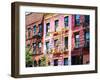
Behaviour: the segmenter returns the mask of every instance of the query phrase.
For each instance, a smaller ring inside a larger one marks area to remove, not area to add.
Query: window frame
[[[64,19],[64,26],[65,28],[69,26],[69,16],[65,16]],[[67,21],[66,19],[67,17]]]

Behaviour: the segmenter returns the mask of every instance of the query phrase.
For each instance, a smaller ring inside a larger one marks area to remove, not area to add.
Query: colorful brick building
[[[40,60],[43,55],[43,25],[42,20],[43,22],[42,18],[43,20],[43,14],[38,14],[40,13],[36,14],[38,13],[31,13],[27,15],[26,16],[26,47],[30,48],[30,49],[32,52],[32,56],[34,65],[32,66],[40,66],[41,60]]]
[[[71,40],[72,44],[71,57],[72,61],[71,59],[72,62],[70,62],[74,65],[75,64],[85,64],[89,63],[89,52],[90,54],[89,49],[89,45],[90,39],[89,32],[90,34],[89,29],[90,25],[89,24],[89,15],[73,15],[72,18],[72,42]]]
[[[83,15],[61,14],[48,14],[50,13],[42,14],[32,13],[27,15],[26,16],[26,44],[27,48],[29,46],[31,49],[33,53],[32,53],[33,55],[32,56],[34,64],[33,66],[40,66],[41,62],[41,59],[44,55],[46,58],[46,65],[44,66],[51,66],[68,65],[72,65],[85,64],[89,63],[89,16],[87,15]]]
[[[68,58],[71,53],[69,52],[72,52],[68,50],[70,50],[68,43],[71,43],[68,41],[71,41],[69,37],[72,37],[70,36],[69,35],[69,31],[71,28],[71,19],[70,21],[71,15],[57,14],[47,14],[46,16],[45,14],[44,21],[44,40],[45,38],[44,43],[45,43],[44,50],[45,48],[44,53],[46,53],[48,57],[48,61],[50,64],[51,65],[57,66],[58,65],[68,65],[68,63],[70,60],[68,61],[69,58]]]

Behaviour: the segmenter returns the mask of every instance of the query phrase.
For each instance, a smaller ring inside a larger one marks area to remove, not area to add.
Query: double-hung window
[[[46,26],[46,34],[48,37],[48,33],[50,29],[50,23],[47,23]]]
[[[79,26],[80,24],[80,15],[75,15],[75,26]]]
[[[90,17],[89,15],[85,15],[85,24],[89,25]]]
[[[65,37],[65,48],[69,49],[68,48],[68,37]]]
[[[85,31],[85,47],[89,47],[90,35],[88,30],[86,33]]]
[[[75,48],[79,48],[80,42],[80,40],[79,33],[75,33]]]
[[[59,20],[55,20],[55,33],[57,31]]]
[[[46,49],[48,53],[49,47],[49,42],[50,41],[46,42]]]
[[[36,43],[33,43],[33,54],[36,54]]]
[[[42,24],[39,24],[39,35],[41,35],[42,31]]]
[[[34,36],[36,33],[36,25],[33,26]]]

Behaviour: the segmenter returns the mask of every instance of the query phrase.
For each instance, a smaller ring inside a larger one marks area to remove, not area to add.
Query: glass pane
[[[55,26],[58,26],[58,20],[55,21]]]
[[[39,49],[41,46],[41,42],[39,42]]]
[[[68,22],[68,17],[67,15],[64,19],[64,22]]]
[[[36,26],[35,24],[33,28],[34,30],[34,35],[36,32]]]
[[[46,26],[46,32],[48,32],[50,28],[50,23],[47,23]]]
[[[64,58],[64,65],[68,65],[68,58]]]
[[[39,32],[42,32],[42,24],[39,24]]]
[[[46,42],[46,48],[48,51],[49,47],[49,42]]]
[[[80,19],[80,15],[76,15],[76,19]]]

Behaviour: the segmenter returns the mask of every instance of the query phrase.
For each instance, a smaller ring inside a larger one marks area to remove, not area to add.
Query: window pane
[[[46,48],[48,51],[49,47],[49,42],[46,42]]]
[[[57,28],[58,24],[58,20],[55,20],[55,25]]]
[[[54,62],[54,66],[58,66],[58,59],[55,59]]]
[[[38,48],[42,47],[42,45],[40,41],[38,45],[40,47]]]
[[[80,15],[75,15],[75,24],[76,26],[80,25]]]
[[[65,27],[68,26],[68,16],[64,17],[64,25]]]
[[[58,41],[58,39],[54,40],[54,46],[57,47]]]
[[[64,58],[64,65],[68,65],[68,58]]]
[[[80,40],[79,33],[75,33],[75,47],[78,48],[79,48]]]
[[[36,43],[33,43],[33,48],[36,48]]]
[[[90,16],[89,15],[85,15],[85,24],[86,22],[89,26]]]
[[[47,23],[46,26],[46,32],[49,32],[50,27],[50,23]]]
[[[36,32],[36,25],[34,25],[33,27],[34,35]]]
[[[78,33],[75,37],[76,37],[77,40],[79,37]]]
[[[68,50],[68,37],[65,37],[65,46]]]
[[[80,15],[76,15],[76,19],[80,19]]]
[[[43,32],[42,31],[42,24],[39,24],[39,33]]]
[[[89,39],[89,32],[86,32],[86,39]]]
[[[59,20],[55,20],[55,31],[57,31],[58,24]]]

